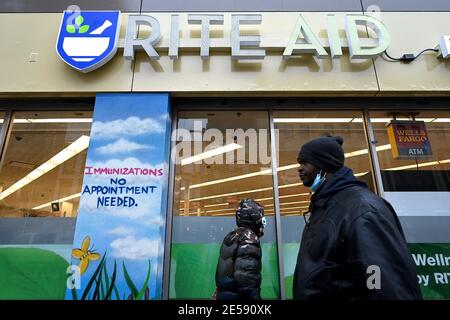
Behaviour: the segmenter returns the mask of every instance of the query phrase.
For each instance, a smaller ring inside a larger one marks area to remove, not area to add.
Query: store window
[[[357,111],[274,111],[273,115],[275,128],[278,132],[279,150],[278,179],[284,267],[286,298],[292,298],[292,287],[293,275],[300,244],[300,239],[304,224],[303,214],[307,212],[310,202],[311,192],[309,188],[303,186],[299,178],[297,159],[300,147],[309,140],[326,135],[338,135],[344,138],[345,165],[352,169],[356,177],[367,183],[370,188],[374,191],[374,186],[366,136],[363,124],[362,113]]]
[[[422,222],[423,229],[430,224],[430,217],[450,217],[450,111],[413,111],[409,112],[375,111],[370,113],[373,128],[378,148],[386,146],[385,151],[377,153],[380,165],[385,197],[392,203],[398,213],[407,222],[413,221],[409,217],[429,217]],[[394,119],[409,124],[418,123],[419,127],[405,127],[406,131],[411,129],[426,130],[427,145],[422,143],[416,144],[410,139],[416,139],[419,132],[405,131],[405,135],[396,139],[393,145],[388,133],[389,125]],[[409,232],[408,237],[410,241],[415,241],[415,235]],[[406,139],[411,142],[404,144],[397,139]],[[450,221],[445,219],[440,221],[450,226]],[[450,238],[444,240],[450,243]],[[407,150],[408,154],[403,153]]]
[[[390,198],[398,207],[400,214],[414,215],[420,207],[413,208],[420,203],[427,204],[426,212],[420,213],[426,215],[450,215],[450,204],[449,200],[450,182],[450,146],[449,142],[450,136],[450,111],[422,111],[404,112],[381,111],[370,113],[372,125],[377,142],[377,148],[383,147],[384,151],[377,153],[382,173],[383,185],[386,197]],[[388,133],[389,124],[393,119],[408,123],[419,122],[420,127],[408,127],[403,129],[408,130],[422,128],[427,131],[428,149],[421,150],[421,144],[414,144],[415,132],[407,132],[396,140],[400,153],[396,154]],[[399,139],[410,139],[409,144],[401,145]],[[402,152],[402,148],[409,151],[407,155]],[[437,206],[430,206],[431,202]]]
[[[418,110],[406,112],[378,111],[370,112],[370,118],[378,148],[386,146],[385,150],[378,153],[378,159],[381,170],[384,192],[384,196],[393,206],[399,216],[414,261],[416,266],[423,297],[427,299],[450,299],[450,286],[444,278],[449,269],[449,265],[445,261],[444,257],[450,257],[450,111],[444,111]],[[399,121],[396,127],[392,127],[392,119]],[[396,138],[391,134],[396,131]],[[421,279],[431,279],[426,282]]]
[[[1,160],[0,169],[0,217],[76,217],[78,208],[85,162],[89,140],[89,136],[92,119],[92,112],[82,111],[78,112],[70,111],[54,111],[50,112],[14,112],[12,130]]]
[[[178,113],[177,141],[174,197],[169,298],[202,298],[209,299],[215,290],[215,274],[221,243],[226,234],[236,227],[235,211],[240,201],[245,198],[251,198],[264,205],[267,221],[265,235],[261,238],[262,254],[262,279],[261,294],[264,299],[279,299],[279,284],[273,196],[273,180],[271,166],[269,119],[268,112],[248,111],[200,111],[184,111]],[[216,145],[210,146],[213,141]]]

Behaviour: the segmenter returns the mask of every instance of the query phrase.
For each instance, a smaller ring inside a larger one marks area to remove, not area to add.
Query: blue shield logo
[[[110,60],[116,54],[121,22],[121,15],[120,11],[84,11],[80,12],[64,11],[57,41],[56,48],[58,54],[62,60],[72,67],[84,73],[89,72],[98,68]]]

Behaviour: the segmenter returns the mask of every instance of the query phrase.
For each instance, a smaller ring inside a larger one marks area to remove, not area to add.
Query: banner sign
[[[83,300],[122,300],[161,299],[162,265],[167,195],[168,165],[168,141],[169,135],[168,94],[97,94],[92,128],[84,176],[71,259],[72,264],[68,269],[66,299]]]
[[[450,299],[450,244],[430,244],[419,243],[415,244],[409,244],[409,248],[416,266],[418,276],[418,280],[421,287],[422,294],[424,299]]]
[[[424,121],[404,121],[392,120],[387,126],[388,135],[391,146],[392,153],[394,159],[404,159],[426,157],[430,157],[432,154],[431,146]]]

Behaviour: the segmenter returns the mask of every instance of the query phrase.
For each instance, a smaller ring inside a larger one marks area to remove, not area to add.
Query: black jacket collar
[[[311,205],[320,207],[324,206],[331,196],[339,192],[340,191],[353,186],[358,186],[368,188],[366,184],[358,179],[353,175],[353,171],[349,168],[344,166],[333,175],[331,179],[325,182],[313,195],[311,199]]]

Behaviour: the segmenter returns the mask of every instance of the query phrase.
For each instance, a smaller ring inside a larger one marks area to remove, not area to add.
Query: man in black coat
[[[309,217],[304,229],[294,275],[293,292],[294,299],[422,299],[418,283],[416,269],[409,251],[401,225],[395,211],[389,203],[369,190],[366,184],[356,179],[351,169],[344,166],[344,152],[342,148],[343,138],[327,136],[312,140],[302,146],[297,160],[300,165],[299,175],[304,185],[314,191],[309,210]]]
[[[264,234],[263,231],[265,224],[264,210],[262,206],[250,199],[241,200],[239,207],[236,212],[236,222],[238,227],[232,231],[224,238],[220,251],[220,255],[215,275],[217,289],[216,296],[216,300],[260,300],[261,270],[261,250],[259,238]]]

